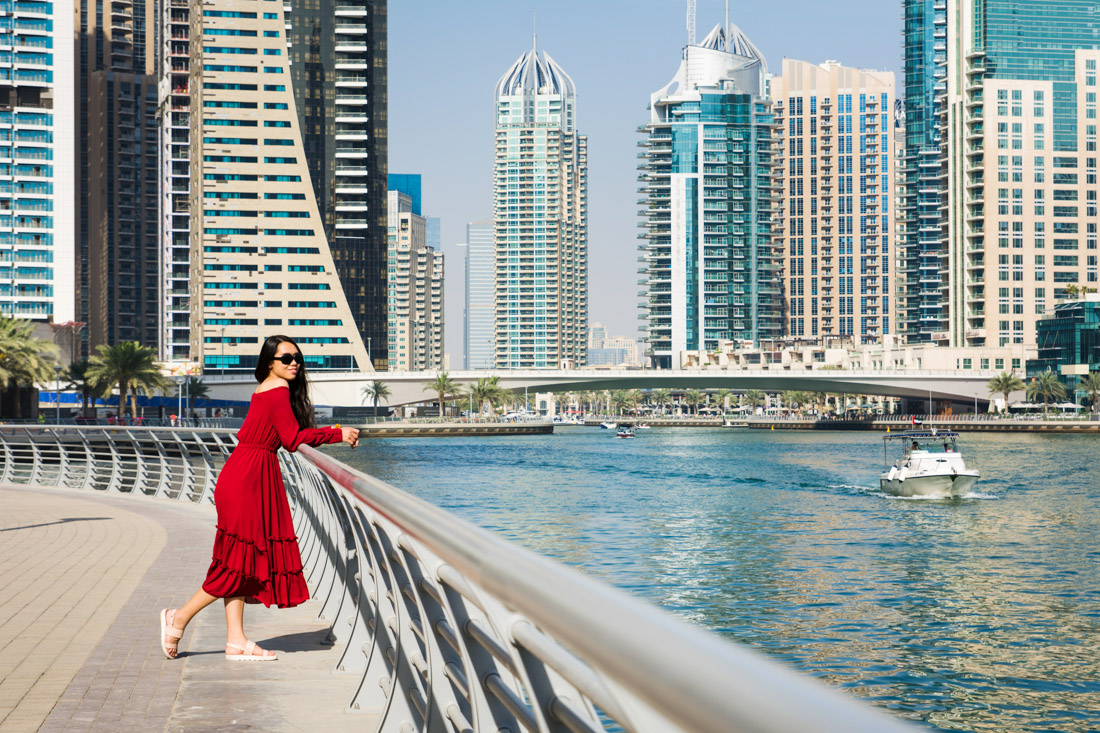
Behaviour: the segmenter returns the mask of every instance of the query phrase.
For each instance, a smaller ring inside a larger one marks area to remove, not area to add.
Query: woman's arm
[[[315,446],[331,443],[337,443],[343,441],[343,431],[339,428],[314,428],[300,429],[290,404],[289,389],[275,388],[284,394],[273,396],[274,408],[271,416],[281,444],[288,451],[295,451],[300,445],[305,444]]]

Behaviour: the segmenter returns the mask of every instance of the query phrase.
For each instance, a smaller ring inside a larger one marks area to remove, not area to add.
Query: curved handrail
[[[334,672],[360,675],[348,710],[369,710],[379,715],[378,731],[605,731],[616,726],[629,731],[904,731],[910,726],[750,651],[690,625],[607,584],[517,546],[312,448],[304,447],[297,453],[279,452],[307,580],[321,618],[330,624],[328,639],[342,648]],[[201,503],[212,502],[216,474],[236,443],[233,431],[211,429],[40,426],[0,426],[0,481],[107,491]]]
[[[325,453],[306,447],[298,453],[341,489],[343,494],[392,524],[398,543],[419,558],[430,584],[446,586],[471,601],[487,594],[500,607],[492,620],[497,642],[505,647],[493,655],[508,658],[524,654],[539,657],[609,715],[616,709],[616,722],[629,730],[723,730],[803,730],[878,731],[909,730],[908,726],[763,657],[684,622],[609,585],[508,542],[441,509],[352,468]],[[541,701],[538,690],[525,689],[526,699]],[[566,648],[582,653],[584,661],[571,655]],[[546,715],[554,706],[545,704],[541,712]],[[602,731],[597,718],[588,723]],[[482,681],[493,677],[483,669]],[[478,631],[462,630],[476,638]]]

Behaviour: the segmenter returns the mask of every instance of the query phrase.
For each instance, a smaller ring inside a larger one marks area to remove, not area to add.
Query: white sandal
[[[278,658],[275,652],[268,650],[261,650],[262,654],[253,654],[258,647],[254,642],[248,641],[244,647],[231,643],[227,643],[225,647],[240,650],[241,654],[225,654],[227,661],[245,661],[247,662],[274,661]]]

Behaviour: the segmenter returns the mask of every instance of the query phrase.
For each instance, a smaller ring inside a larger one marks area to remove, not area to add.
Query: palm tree
[[[87,378],[87,372],[90,366],[90,362],[87,359],[72,363],[64,376],[67,383],[65,388],[79,390],[82,396],[81,416],[87,417],[88,407],[94,395],[100,392],[100,387]]]
[[[723,417],[725,416],[728,406],[728,401],[734,392],[729,389],[721,389],[716,393],[715,397],[718,404],[721,408],[721,412]]]
[[[753,414],[755,414],[757,405],[766,401],[767,398],[765,393],[757,389],[750,389],[745,392],[744,398],[751,406]]]
[[[1089,399],[1093,412],[1097,412],[1100,407],[1100,372],[1090,372],[1081,383],[1081,387],[1086,393]]]
[[[617,411],[617,414],[622,415],[625,409],[630,403],[630,399],[627,391],[623,390],[615,390],[610,393],[609,403],[613,411]]]
[[[0,387],[7,388],[14,385],[15,399],[14,413],[17,418],[22,417],[20,396],[23,387],[51,381],[55,376],[53,368],[59,350],[56,345],[45,339],[34,336],[34,325],[30,320],[0,317]]]
[[[628,391],[627,395],[632,409],[636,417],[639,413],[639,405],[643,400],[644,396],[641,390],[634,389]]]
[[[1048,404],[1051,399],[1064,399],[1066,395],[1065,388],[1059,380],[1054,372],[1048,370],[1032,378],[1031,382],[1027,384],[1026,395],[1029,400],[1042,398],[1044,405],[1044,420],[1048,415]]]
[[[158,389],[167,390],[170,386],[170,381],[160,373],[156,362],[154,350],[133,341],[127,341],[111,346],[101,344],[96,347],[96,355],[91,357],[86,375],[91,381],[105,387],[117,385],[119,392],[119,416],[122,417],[125,407],[126,396],[133,390],[134,397],[131,402],[131,414],[136,417],[136,393],[139,389],[148,395]]]
[[[704,395],[702,391],[698,389],[693,388],[686,391],[684,395],[685,401],[692,405],[693,410],[693,414],[698,415],[698,405],[703,401]]]
[[[987,389],[991,395],[999,393],[1004,395],[1005,409],[1007,411],[1008,402],[1010,393],[1026,389],[1026,385],[1018,376],[1011,372],[1003,372],[987,382]]]
[[[468,384],[466,388],[466,395],[474,405],[476,405],[478,414],[482,414],[484,404],[489,398],[492,388],[491,379],[482,377],[484,378],[477,378],[475,382]]]
[[[200,377],[188,376],[183,384],[180,385],[187,399],[186,411],[189,415],[193,410],[194,401],[198,398],[207,398],[209,395],[209,389]]]
[[[378,414],[377,410],[379,400],[387,400],[392,394],[390,389],[383,381],[375,380],[370,382],[361,389],[362,396],[372,399],[375,418]]]
[[[672,398],[672,390],[663,388],[654,390],[651,394],[651,399],[660,409],[662,414],[665,414],[665,406],[671,402]]]
[[[422,391],[428,391],[437,393],[440,412],[440,417],[445,417],[445,401],[446,397],[456,391],[456,385],[450,378],[446,371],[441,371],[436,378],[424,385]]]
[[[781,393],[781,400],[788,410],[792,412],[801,404],[804,399],[802,393],[794,390],[786,390]]]

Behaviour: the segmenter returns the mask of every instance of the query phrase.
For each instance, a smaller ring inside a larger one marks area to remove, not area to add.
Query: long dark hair
[[[312,404],[309,394],[306,365],[304,360],[299,366],[296,378],[289,381],[290,399],[292,410],[301,429],[315,427],[314,413]],[[255,372],[255,376],[258,382],[262,382],[270,376],[271,369],[278,346],[282,343],[289,343],[301,353],[301,350],[293,339],[282,335],[271,335],[264,342],[259,355]]]

